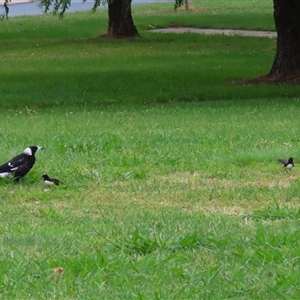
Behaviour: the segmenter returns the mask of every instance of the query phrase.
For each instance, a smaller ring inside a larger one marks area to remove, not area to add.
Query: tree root
[[[270,73],[259,77],[244,81],[245,84],[279,84],[283,83],[292,84],[300,84],[300,75],[299,73],[290,75],[283,75],[275,73],[274,74]]]

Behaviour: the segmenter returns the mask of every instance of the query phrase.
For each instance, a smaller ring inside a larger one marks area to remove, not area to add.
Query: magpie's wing
[[[13,172],[20,168],[27,160],[26,161],[26,156],[23,155],[25,154],[21,154],[13,158],[8,162],[1,165],[0,168],[0,173],[3,172]]]
[[[56,179],[57,178],[52,178],[53,181],[55,185],[59,185],[60,184],[60,180]]]
[[[285,159],[278,159],[278,162],[280,162],[285,165],[289,162]]]

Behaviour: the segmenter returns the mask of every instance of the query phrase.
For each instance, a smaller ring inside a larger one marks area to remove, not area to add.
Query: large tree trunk
[[[133,37],[138,35],[138,32],[133,22],[131,11],[131,0],[110,0],[108,6],[109,26],[107,36],[115,38],[120,38]]]
[[[185,10],[188,11],[189,11],[189,5],[188,0],[186,0],[184,1],[185,5]]]
[[[300,4],[300,0],[273,0],[274,4],[274,16],[277,33],[277,46],[275,59],[270,72],[267,76],[271,81],[279,82],[288,81],[299,81],[300,77]]]

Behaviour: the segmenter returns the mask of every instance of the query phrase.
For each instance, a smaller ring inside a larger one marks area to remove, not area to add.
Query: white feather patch
[[[2,172],[4,173],[0,173],[0,177],[3,178],[8,178],[6,177],[11,178],[13,177],[13,176],[11,172]]]
[[[43,182],[47,185],[52,185],[55,183],[52,181],[46,180]]]
[[[30,147],[26,148],[23,152],[23,154],[25,154],[29,156],[32,156],[32,151]]]

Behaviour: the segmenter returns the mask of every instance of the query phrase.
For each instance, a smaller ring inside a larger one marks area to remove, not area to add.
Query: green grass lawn
[[[282,97],[298,97],[300,87],[284,85],[270,86],[262,85],[252,86],[241,84],[242,80],[254,78],[269,73],[275,55],[276,39],[244,37],[208,36],[187,33],[182,35],[153,33],[149,32],[148,26],[164,27],[173,24],[179,24],[184,26],[258,29],[253,23],[262,25],[260,29],[274,28],[272,17],[272,8],[269,1],[254,2],[243,10],[234,3],[231,8],[227,2],[217,7],[212,6],[215,2],[205,1],[190,12],[179,11],[175,12],[170,4],[156,5],[133,6],[133,13],[136,24],[142,37],[133,40],[113,41],[96,37],[107,30],[107,12],[102,8],[94,14],[91,12],[68,14],[61,20],[52,16],[23,17],[11,18],[7,21],[1,22],[0,31],[2,42],[0,46],[2,57],[0,80],[1,99],[0,106],[8,108],[30,106],[36,107],[90,103],[144,103],[211,100],[226,99],[246,99]],[[231,20],[231,24],[222,21],[223,17]],[[202,5],[207,5],[206,9],[201,10]],[[266,21],[260,23],[260,17]]]
[[[267,298],[284,299],[297,298],[300,292],[298,288],[299,208],[299,171],[297,166],[291,171],[285,171],[276,158],[293,156],[297,163],[299,155],[299,100],[222,101],[180,104],[110,105],[39,109],[33,111],[9,109],[1,111],[2,128],[1,161],[5,161],[22,150],[22,145],[40,144],[47,148],[37,155],[37,162],[33,170],[17,185],[1,179],[1,294],[4,299],[94,299],[100,297],[106,299],[155,299],[174,299],[221,298],[263,299]],[[40,176],[45,172],[59,178],[64,184],[46,191]],[[59,266],[65,272],[57,275],[54,270]]]
[[[161,27],[177,23],[202,27],[217,27],[232,15],[233,28],[254,28],[263,17],[272,14],[271,1],[248,2],[203,1],[193,5],[192,15],[181,10],[176,13],[167,4],[134,6],[134,16],[142,38],[131,40],[105,40],[94,37],[105,30],[107,22],[105,11],[69,14],[62,21],[50,16],[13,18],[0,23],[2,63],[0,67],[0,109],[1,129],[0,161],[4,162],[30,145],[40,145],[46,148],[37,154],[37,161],[32,171],[17,184],[1,178],[0,241],[0,299],[269,299],[296,299],[300,297],[298,260],[300,247],[299,218],[300,173],[298,169],[300,138],[299,131],[299,87],[286,85],[269,86],[263,85],[252,86],[241,84],[240,80],[265,74],[270,69],[274,55],[275,40],[264,38],[160,34],[149,33],[146,29],[149,24]],[[45,190],[41,176],[44,172],[63,181],[62,185]],[[286,171],[276,160],[290,156],[295,158],[295,169]],[[260,29],[271,29],[271,18],[266,20]],[[257,19],[248,23],[249,16]]]

